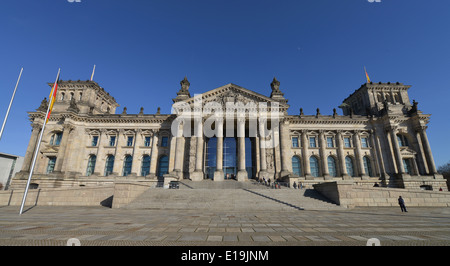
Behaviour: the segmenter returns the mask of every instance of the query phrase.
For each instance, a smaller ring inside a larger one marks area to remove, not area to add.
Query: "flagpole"
[[[22,73],[23,69],[23,67],[22,66],[20,73],[14,90],[13,93],[9,106],[6,113],[5,119],[4,119],[2,127],[0,131],[0,139],[1,139],[6,123],[10,110],[11,107],[13,102],[18,85],[21,78]]]
[[[23,212],[23,210],[25,203],[29,187],[31,179],[34,169],[36,161],[44,131],[46,126],[48,113],[49,113],[51,104],[48,104],[46,115],[44,118],[44,121],[40,135],[37,145],[34,155],[29,175],[22,201],[19,213],[21,215]],[[60,73],[60,69],[59,67],[57,77],[55,83],[54,82],[53,87],[54,89],[59,78]],[[54,97],[53,92],[52,95],[49,101],[49,103],[51,102],[53,97]]]
[[[94,63],[94,65],[91,77],[90,81],[93,81],[94,74],[96,65]]]

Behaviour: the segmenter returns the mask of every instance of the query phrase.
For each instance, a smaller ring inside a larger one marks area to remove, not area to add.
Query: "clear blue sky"
[[[301,106],[306,114],[315,114],[316,108],[320,108],[322,114],[328,114],[365,81],[363,69],[365,65],[373,82],[401,82],[412,86],[409,92],[410,98],[419,102],[419,110],[432,115],[428,133],[437,166],[450,161],[449,120],[448,115],[450,95],[448,79],[450,72],[450,0],[384,0],[380,3],[370,3],[366,0],[100,0],[83,0],[79,3],[71,3],[67,0],[0,0],[0,119],[3,120],[20,68],[25,68],[4,135],[0,141],[0,152],[21,155],[25,154],[31,131],[26,111],[34,111],[50,90],[46,83],[54,81],[58,67],[62,68],[61,79],[88,80],[95,63],[97,68],[94,80],[114,96],[120,105],[118,113],[126,106],[129,113],[138,113],[141,105],[146,113],[155,113],[159,105],[164,113],[170,113],[172,101],[180,87],[179,83],[186,74],[191,84],[191,94],[204,92],[229,83],[233,83],[265,95],[270,95],[270,83],[275,75],[281,83],[280,88],[289,100],[289,114],[297,114]]]

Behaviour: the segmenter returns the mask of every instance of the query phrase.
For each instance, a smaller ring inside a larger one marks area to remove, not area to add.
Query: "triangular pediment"
[[[400,152],[402,156],[415,156],[417,152],[412,149],[408,147],[400,147]]]
[[[230,83],[228,84],[206,92],[201,94],[196,94],[195,96],[185,100],[183,102],[187,103],[193,106],[195,101],[201,100],[203,105],[209,102],[216,102],[222,105],[228,102],[236,103],[239,102],[243,103],[245,105],[252,102],[258,105],[258,103],[266,103],[269,105],[272,103],[278,103],[280,110],[285,111],[289,108],[289,105],[277,101],[271,98],[261,94],[244,88],[234,84]]]

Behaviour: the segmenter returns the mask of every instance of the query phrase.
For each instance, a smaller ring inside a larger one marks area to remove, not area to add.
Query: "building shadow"
[[[243,189],[243,190],[254,194],[259,196],[276,202],[293,208],[299,210],[304,210],[303,208],[289,203],[287,202],[282,201],[272,197],[267,196],[257,192],[249,190],[250,189]]]

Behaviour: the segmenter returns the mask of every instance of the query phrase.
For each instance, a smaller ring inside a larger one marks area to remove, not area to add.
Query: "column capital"
[[[398,126],[394,125],[389,125],[385,127],[386,132],[387,131],[390,131],[394,133],[396,133],[396,132],[398,128]]]
[[[428,126],[423,125],[419,125],[415,127],[414,130],[419,133],[426,131],[426,128],[427,130]]]

